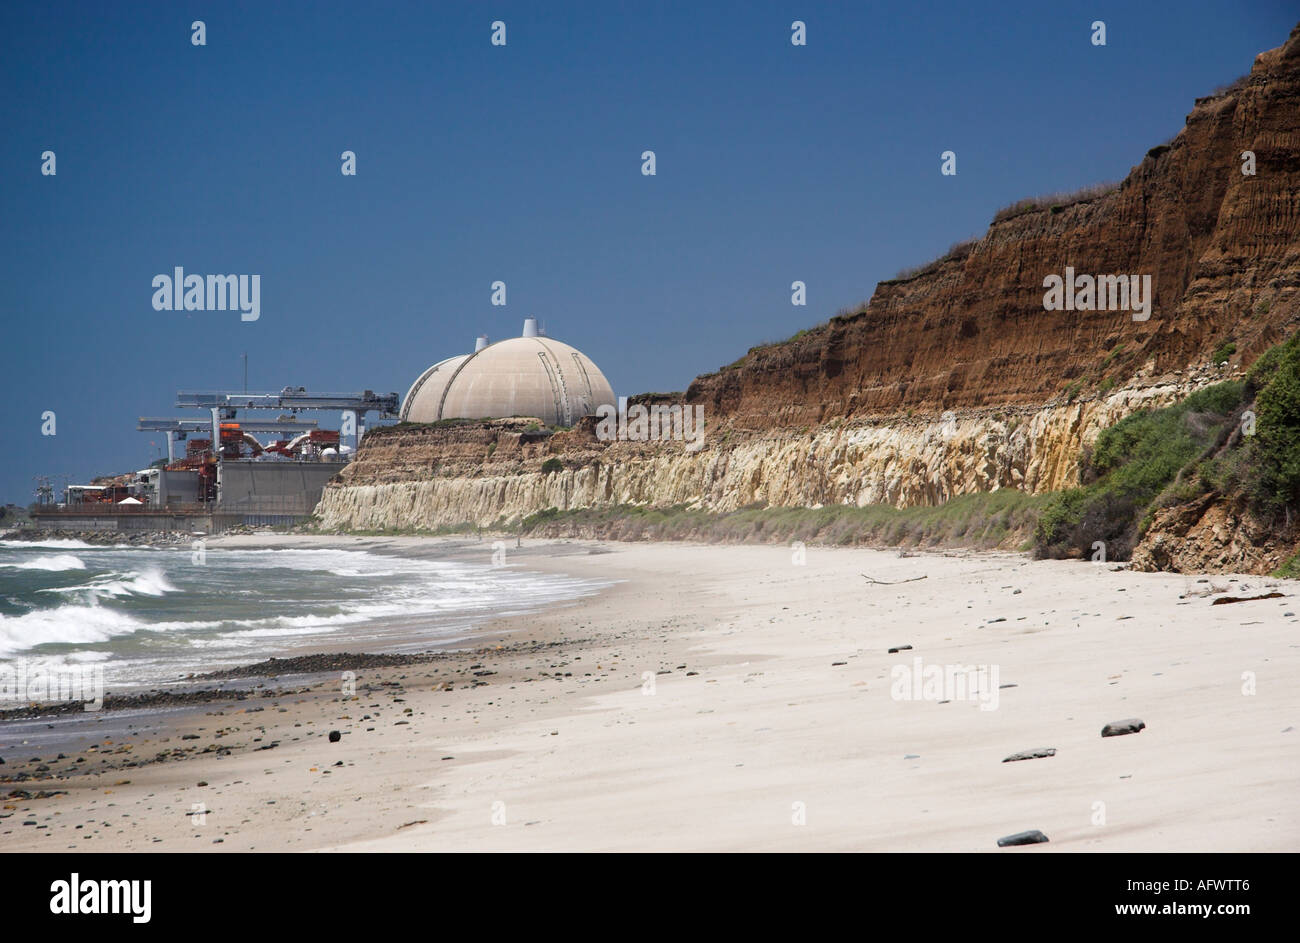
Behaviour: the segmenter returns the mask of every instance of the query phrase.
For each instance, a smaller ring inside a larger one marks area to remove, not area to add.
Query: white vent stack
[[[538,336],[538,327],[536,318],[526,318],[524,322],[522,337],[529,338]]]
[[[488,335],[479,335],[476,340],[475,348],[474,349],[476,353],[488,346]]]

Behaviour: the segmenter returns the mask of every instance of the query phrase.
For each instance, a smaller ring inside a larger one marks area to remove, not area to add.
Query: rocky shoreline
[[[79,541],[88,545],[109,547],[125,545],[138,546],[188,546],[196,537],[187,533],[158,531],[150,532],[94,531],[75,531],[25,527],[8,531],[0,531],[0,540],[40,543],[57,540]]]
[[[188,685],[198,682],[221,682],[265,678],[270,680],[458,661],[482,657],[540,653],[562,643],[556,642],[528,641],[507,645],[415,653],[376,653],[330,652],[283,658],[273,657],[258,663],[197,675],[174,683]],[[252,698],[272,698],[313,691],[312,687],[268,689],[259,684],[248,689],[215,687],[178,689],[158,688],[139,694],[105,694],[100,712],[183,707],[221,701],[240,701]],[[0,710],[0,721],[86,714],[83,701],[34,703],[23,707]],[[465,687],[481,686],[487,682],[472,677]]]

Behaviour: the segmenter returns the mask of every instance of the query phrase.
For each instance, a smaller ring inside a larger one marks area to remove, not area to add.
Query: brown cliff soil
[[[837,417],[1002,404],[1040,404],[1060,394],[1073,380],[1129,382],[1135,375],[1174,372],[1205,358],[1229,337],[1236,345],[1235,362],[1246,363],[1287,334],[1300,312],[1300,37],[1298,26],[1283,47],[1259,55],[1244,82],[1218,97],[1198,99],[1179,134],[1167,144],[1152,148],[1114,193],[1071,205],[1050,207],[994,223],[973,248],[910,279],[882,282],[868,304],[784,343],[753,350],[733,366],[695,380],[686,397],[742,428],[767,428],[773,421],[800,427]],[[1069,265],[1078,273],[1151,274],[1155,299],[1149,321],[1137,322],[1123,312],[1046,312],[1043,307],[1043,279]],[[1241,174],[1243,150],[1256,154],[1256,175]]]

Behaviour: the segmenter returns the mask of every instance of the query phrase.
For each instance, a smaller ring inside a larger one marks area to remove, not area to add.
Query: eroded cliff
[[[935,416],[896,417],[879,423],[865,418],[832,421],[807,430],[706,430],[704,448],[692,453],[676,442],[604,442],[597,438],[591,417],[565,432],[526,431],[533,421],[521,419],[382,428],[368,434],[356,459],[342,474],[342,483],[328,487],[317,512],[325,528],[376,529],[435,528],[470,523],[484,526],[514,521],[541,510],[623,505],[685,506],[725,511],[753,505],[798,506],[890,504],[899,507],[938,504],[958,494],[1012,488],[1040,493],[1076,484],[1079,452],[1103,429],[1134,410],[1168,405],[1227,371],[1206,369],[1190,379],[1113,391],[1110,395],[1037,407],[973,407]]]
[[[1300,317],[1300,26],[1283,47],[1258,56],[1248,77],[1225,92],[1198,100],[1176,138],[1149,151],[1115,191],[1077,202],[1002,214],[979,241],[906,279],[880,283],[869,303],[777,345],[755,348],[734,365],[695,380],[683,400],[705,408],[705,446],[692,454],[679,443],[600,442],[591,419],[551,436],[519,420],[381,428],[367,435],[356,459],[324,495],[317,515],[330,528],[422,528],[515,520],[542,509],[642,504],[730,510],[748,505],[937,504],[957,494],[1011,487],[1038,493],[1075,484],[1080,454],[1102,429],[1137,409],[1165,405],[1210,382],[1237,374],[1262,351],[1291,333]],[[1071,266],[1078,273],[1151,275],[1154,297],[1149,319],[1136,321],[1129,311],[1045,311],[1043,280]],[[1255,174],[1241,173],[1246,150],[1254,154]]]

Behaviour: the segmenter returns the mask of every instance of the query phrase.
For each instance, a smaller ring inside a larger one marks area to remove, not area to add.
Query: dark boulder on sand
[[[1031,830],[1003,837],[997,840],[997,846],[1002,847],[1034,844],[1039,843],[1045,843],[1049,841],[1048,837],[1039,830]]]
[[[1144,729],[1146,725],[1141,719],[1132,718],[1109,723],[1103,727],[1100,735],[1104,738],[1137,733]]]

